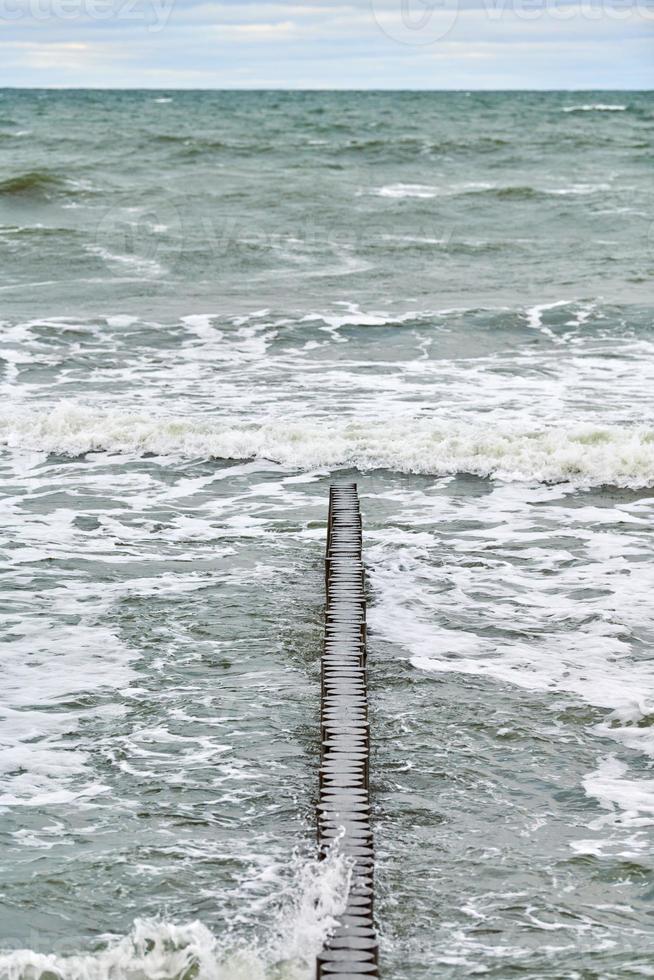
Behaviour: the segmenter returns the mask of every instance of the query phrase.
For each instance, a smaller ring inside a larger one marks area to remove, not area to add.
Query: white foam
[[[389,198],[414,198],[427,199],[436,197],[439,193],[437,188],[431,185],[417,184],[395,183],[396,184],[386,185],[371,191],[373,195]]]
[[[0,975],[3,980],[37,980],[44,975],[55,976],[61,980],[175,980],[193,976],[200,980],[310,980],[315,974],[315,958],[345,907],[351,876],[350,863],[334,848],[324,861],[298,861],[288,886],[280,892],[282,905],[271,935],[240,944],[216,936],[199,920],[181,923],[152,919],[137,919],[129,935],[122,937],[107,937],[107,947],[99,952],[64,956],[40,953],[29,949],[0,952]]]
[[[46,595],[37,593],[25,601],[17,589],[13,594],[16,607],[2,660],[3,710],[0,725],[0,807],[18,806],[35,807],[63,803],[86,803],[107,792],[107,787],[97,781],[92,771],[86,769],[87,755],[70,736],[79,723],[79,709],[75,702],[82,689],[86,694],[117,689],[131,682],[134,654],[102,620],[111,600],[105,589],[99,588],[67,585],[49,590]],[[41,552],[27,543],[13,554],[14,563],[50,558],[60,550],[56,526],[53,521],[44,531],[50,535],[50,548]],[[110,704],[90,709],[86,714],[105,715],[121,710]],[[58,529],[61,536],[66,536],[67,523],[60,514]],[[50,619],[44,628],[46,614]]]
[[[547,189],[545,193],[557,196],[583,196],[611,190],[611,185],[606,183],[575,183],[563,188]]]
[[[97,256],[110,265],[126,266],[133,269],[139,273],[146,277],[157,277],[162,275],[165,271],[162,265],[155,260],[134,254],[126,255],[113,252],[99,245],[84,245],[86,251]]]
[[[138,318],[130,315],[114,315],[112,316],[108,316],[106,320],[108,326],[118,328],[128,328],[138,322]]]
[[[613,756],[609,756],[602,760],[596,770],[586,776],[583,781],[584,788],[587,795],[596,799],[609,815],[596,822],[601,826],[618,821],[622,826],[635,827],[654,826],[654,779],[650,778],[635,779],[629,777],[627,765]]]
[[[593,103],[591,104],[582,104],[563,107],[563,112],[569,113],[580,112],[615,112],[626,111],[628,107],[626,105],[618,104]]]
[[[222,338],[223,334],[214,324],[216,318],[210,314],[197,314],[187,316],[182,318],[182,322],[201,340],[207,342],[214,342]]]
[[[501,486],[473,499],[417,490],[396,496],[401,508],[398,525],[368,531],[367,560],[376,601],[370,612],[370,624],[376,636],[404,651],[414,667],[428,674],[479,678],[478,683],[520,688],[554,710],[577,705],[586,726],[586,746],[596,744],[602,754],[609,739],[643,756],[653,757],[654,665],[647,654],[654,628],[650,597],[654,586],[650,534],[654,499],[583,507],[569,488]],[[586,792],[599,800],[612,816],[591,829],[614,826],[615,847],[627,846],[622,828],[650,825],[654,808],[653,781],[614,759],[583,779]],[[599,853],[607,842],[579,841],[580,853]],[[644,844],[634,837],[628,847],[638,851]]]
[[[416,318],[420,318],[421,314],[414,312],[392,315],[387,313],[374,311],[362,311],[356,304],[340,303],[339,305],[345,308],[347,312],[335,314],[327,313],[314,313],[305,315],[300,322],[307,323],[313,322],[326,324],[330,329],[337,330],[344,326],[375,326],[398,325]]]
[[[526,310],[525,314],[527,321],[529,327],[544,332],[551,338],[556,339],[556,336],[550,328],[544,327],[543,320],[543,314],[548,311],[568,305],[565,300],[544,304],[540,304]]]
[[[396,183],[371,189],[368,193],[374,196],[395,199],[413,198],[422,199],[429,199],[441,196],[455,196],[468,193],[479,193],[489,191],[508,192],[514,189],[511,185],[502,185],[485,181],[476,181],[472,182],[460,182],[438,187],[434,185]],[[541,186],[534,188],[547,195],[561,196],[572,195],[588,195],[611,190],[611,185],[605,182],[596,183],[582,182],[577,182],[559,188],[555,187]]]
[[[300,469],[353,466],[365,470],[385,468],[397,471],[441,475],[464,472],[511,482],[571,482],[579,486],[613,485],[632,488],[654,486],[654,429],[642,426],[601,426],[595,425],[528,427],[510,423],[466,423],[397,417],[378,423],[371,421],[290,421],[284,418],[251,424],[234,418],[214,419],[100,411],[64,401],[50,411],[6,410],[0,414],[0,444],[14,449],[76,456],[91,452],[170,455],[182,458],[261,459]]]
[[[0,954],[0,974],[4,980],[37,980],[44,975],[55,976],[61,980],[106,980],[129,977],[133,980],[178,980],[190,974],[204,980],[265,980],[265,968],[255,951],[237,952],[231,956],[224,954],[212,933],[198,921],[181,924],[152,920],[136,920],[132,931],[128,936],[113,942],[102,953],[65,956],[39,953],[28,949]]]

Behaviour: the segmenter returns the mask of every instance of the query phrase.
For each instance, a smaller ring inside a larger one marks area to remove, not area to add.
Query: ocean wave
[[[155,142],[164,145],[177,145],[189,150],[196,151],[210,151],[226,149],[237,149],[236,144],[230,144],[224,140],[208,138],[186,133],[159,133],[155,134],[148,134],[148,142]]]
[[[387,185],[368,191],[371,195],[385,198],[402,199],[406,198],[429,199],[437,197],[449,197],[468,196],[493,198],[502,201],[521,201],[542,200],[550,196],[587,195],[612,190],[608,183],[576,183],[561,187],[536,187],[529,185],[497,185],[486,182],[469,182],[439,188],[433,185],[413,184],[397,184]]]
[[[370,621],[377,637],[404,650],[415,668],[428,674],[475,677],[491,685],[517,687],[549,700],[558,711],[567,702],[603,754],[609,739],[632,752],[654,757],[653,711],[654,665],[643,653],[652,625],[649,600],[653,582],[650,555],[651,493],[637,501],[600,494],[586,501],[563,488],[498,486],[484,499],[441,494],[436,515],[430,488],[400,496],[400,516],[372,531],[366,557],[375,602]],[[601,803],[608,815],[590,826],[614,825],[617,830],[654,822],[654,782],[636,757],[631,779],[622,763],[583,781],[586,792]],[[436,519],[445,549],[434,547],[433,524]]]
[[[0,953],[0,976],[5,980],[41,980],[46,977],[56,977],[60,980],[104,980],[108,978],[129,976],[137,980],[172,980],[189,975],[222,977],[227,975],[219,971],[219,958],[216,940],[209,930],[199,922],[178,925],[154,920],[136,920],[130,935],[109,944],[106,950],[96,953],[61,956],[41,953],[27,949]],[[231,975],[235,978],[248,976],[234,970]]]
[[[381,469],[439,476],[467,473],[513,482],[571,483],[578,486],[612,485],[633,488],[654,486],[654,428],[592,425],[532,427],[506,424],[455,423],[402,417],[378,423],[364,421],[303,423],[281,419],[264,423],[186,418],[103,412],[64,401],[48,412],[4,412],[0,417],[0,445],[13,449],[72,456],[103,451],[120,454],[150,454],[183,458],[250,459],[269,461],[299,470],[354,468],[365,470]]]
[[[55,977],[60,980],[170,980],[269,980],[310,980],[315,974],[315,959],[344,909],[351,881],[351,863],[334,848],[322,862],[292,858],[290,883],[282,892],[281,905],[270,934],[243,945],[218,939],[201,921],[176,923],[158,919],[137,919],[128,935],[121,937],[105,937],[105,948],[98,951],[71,955],[44,954],[30,949],[0,950],[0,977],[4,980],[44,980]]]
[[[518,201],[541,200],[550,196],[589,195],[606,192],[612,189],[610,184],[603,183],[576,183],[561,187],[534,187],[527,185],[484,187],[477,189],[470,189],[465,193],[481,196],[495,197],[500,200],[514,200]]]
[[[0,130],[0,140],[10,140],[19,139],[31,134],[31,131],[25,130],[8,131],[4,131]]]
[[[509,140],[496,137],[480,136],[471,135],[469,139],[442,139],[437,142],[421,137],[359,138],[355,137],[333,143],[333,150],[340,153],[372,155],[376,154],[403,159],[413,158],[417,155],[425,154],[441,156],[450,153],[468,153],[473,152],[490,153],[511,145]],[[313,141],[309,141],[315,145],[329,145],[329,141],[321,141],[317,144]]]
[[[20,173],[0,181],[0,197],[30,198],[47,200],[60,196],[68,196],[80,192],[87,192],[93,189],[87,180],[79,179],[75,180],[63,177],[49,170],[41,169]]]
[[[596,799],[608,814],[600,821],[605,824],[619,823],[621,827],[637,828],[654,825],[654,779],[633,779],[628,777],[628,769],[625,763],[611,755],[602,760],[596,770],[584,777],[583,784],[586,795]]]
[[[387,235],[382,235],[377,247],[386,245],[395,250],[399,248],[433,252],[435,248],[450,254],[475,255],[480,253],[519,249],[532,244],[529,240],[511,239],[500,239],[496,241],[476,239],[457,239],[445,237],[436,237],[413,235]]]
[[[61,178],[47,170],[33,170],[0,181],[0,196],[21,196],[48,197],[63,189],[65,185]]]
[[[562,111],[566,113],[583,112],[614,112],[627,111],[629,106],[619,104],[591,103],[593,104],[585,104],[569,106],[564,107]]]
[[[9,237],[20,237],[40,239],[52,238],[59,241],[62,237],[69,238],[76,238],[79,234],[77,229],[53,226],[48,226],[37,223],[33,225],[0,225],[0,236]]]
[[[125,255],[113,252],[99,245],[85,245],[84,250],[88,253],[96,256],[111,266],[127,267],[146,278],[154,278],[163,275],[165,271],[164,267],[153,258],[131,254]]]
[[[576,183],[565,187],[546,190],[544,193],[557,196],[578,195],[585,195],[599,193],[611,190],[611,185],[606,183]]]
[[[499,200],[514,200],[519,201],[538,200],[548,195],[546,191],[527,185],[516,185],[514,186],[491,186],[468,189],[462,192],[467,195],[479,197],[482,196],[495,198]]]
[[[376,196],[392,198],[417,198],[426,199],[436,197],[439,192],[437,188],[430,185],[396,183],[398,184],[387,185],[370,192]]]
[[[496,193],[505,189],[485,181],[474,181],[440,186],[421,184],[396,183],[373,188],[361,193],[365,193],[374,196],[399,199],[408,198],[428,199],[443,196],[449,197],[474,193]]]

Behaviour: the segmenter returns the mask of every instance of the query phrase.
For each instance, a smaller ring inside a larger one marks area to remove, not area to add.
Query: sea
[[[357,481],[361,500],[369,609],[368,644],[380,963],[385,980],[624,980],[654,976],[654,199],[654,94],[650,92],[360,92],[28,91],[0,89],[0,503],[2,532],[0,694],[0,979],[5,980],[313,980],[317,954],[345,903],[351,867],[338,851],[317,862],[315,821],[325,525],[329,482]]]

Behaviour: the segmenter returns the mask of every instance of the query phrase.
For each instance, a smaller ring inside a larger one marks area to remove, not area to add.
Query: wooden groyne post
[[[340,484],[331,486],[327,535],[325,636],[322,658],[320,791],[318,807],[318,838],[321,856],[338,840],[339,851],[353,861],[352,881],[345,911],[317,960],[317,980],[356,980],[379,977],[378,946],[373,921],[374,858],[369,795],[369,756],[370,746],[366,673],[366,611],[362,554],[362,524],[356,484]]]

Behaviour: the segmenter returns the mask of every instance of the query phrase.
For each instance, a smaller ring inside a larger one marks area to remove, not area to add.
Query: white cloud
[[[13,42],[3,42],[2,46],[8,55],[9,63],[15,66],[23,65],[41,72],[59,68],[64,63],[73,70],[82,71],[92,68],[101,62],[110,63],[115,60],[117,53],[111,45],[102,45],[77,42],[35,42],[15,41]]]
[[[290,20],[276,23],[250,23],[246,24],[220,23],[213,25],[213,35],[218,36],[221,40],[230,42],[247,41],[277,42],[281,40],[298,40],[302,35],[302,29]]]
[[[654,83],[654,0],[616,0],[613,6],[598,7],[614,0],[462,0],[445,0],[426,24],[433,36],[421,36],[402,22],[400,0],[318,0],[314,2],[247,0],[193,3],[182,0],[19,0],[0,0],[0,84],[140,87],[443,88],[581,88],[651,87]],[[21,10],[22,17],[2,21],[2,2]],[[73,14],[77,3],[77,16],[54,16],[63,3]],[[34,3],[39,3],[40,16],[29,15]],[[110,4],[109,17],[95,16]]]

